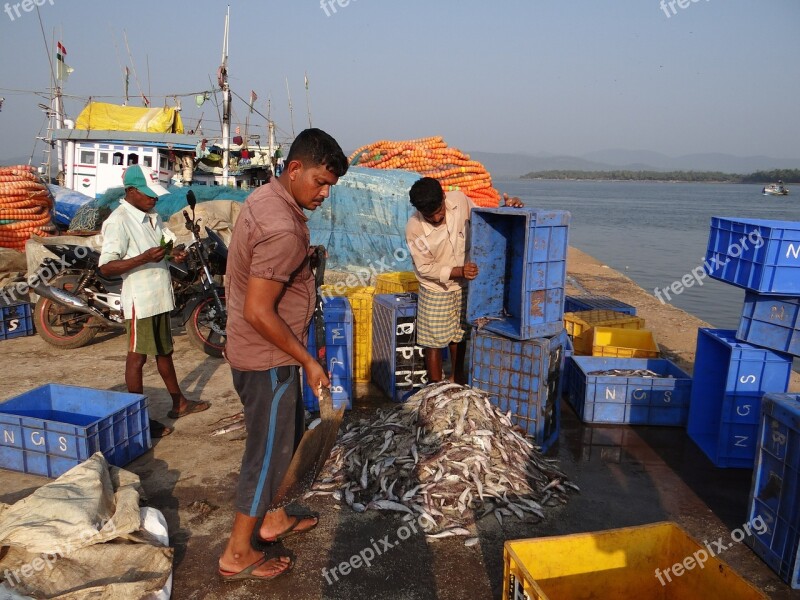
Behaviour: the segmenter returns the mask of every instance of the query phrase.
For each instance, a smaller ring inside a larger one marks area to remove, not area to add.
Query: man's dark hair
[[[412,186],[409,193],[411,204],[424,215],[429,215],[436,212],[440,208],[443,201],[443,191],[439,181],[430,177],[423,177],[415,182]]]
[[[348,169],[348,161],[340,146],[332,136],[317,128],[309,128],[299,133],[291,145],[288,155],[285,160],[287,164],[293,160],[297,160],[308,166],[324,166],[332,173],[338,177],[344,176]]]

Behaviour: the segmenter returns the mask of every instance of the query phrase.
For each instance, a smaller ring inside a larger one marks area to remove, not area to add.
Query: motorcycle
[[[35,306],[34,317],[37,332],[49,344],[64,349],[72,349],[86,346],[101,330],[124,329],[125,325],[121,301],[122,278],[118,277],[105,277],[100,273],[98,262],[101,254],[85,246],[54,243],[43,244],[59,258],[47,258],[40,267],[39,272],[59,273],[49,284],[35,283],[31,289],[40,296]],[[176,306],[170,317],[180,319],[192,344],[210,356],[222,358],[226,337],[226,325],[227,315],[222,278],[225,273],[227,258],[227,247],[218,234],[206,226],[207,238],[199,238],[200,227],[195,216],[196,197],[190,189],[186,198],[192,213],[191,219],[186,210],[182,211],[186,227],[192,234],[192,241],[184,248],[189,255],[183,264],[168,261]]]

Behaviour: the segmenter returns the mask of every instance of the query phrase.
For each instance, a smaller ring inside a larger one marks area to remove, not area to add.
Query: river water
[[[711,216],[759,218],[800,222],[800,205],[796,204],[797,194],[781,197],[762,196],[761,185],[586,181],[567,181],[500,179],[494,181],[496,189],[520,197],[526,205],[549,209],[562,209],[571,211],[570,244],[628,276],[652,295],[656,287],[663,290],[704,262]],[[707,278],[703,284],[687,288],[679,295],[671,295],[671,303],[718,328],[737,329],[745,292],[740,288]]]

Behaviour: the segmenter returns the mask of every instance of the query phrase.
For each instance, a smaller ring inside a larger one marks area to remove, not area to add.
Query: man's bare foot
[[[241,573],[264,557],[264,554],[251,549],[250,552],[228,556],[227,553],[222,555],[219,560],[219,566],[220,574],[224,577],[231,577]],[[288,570],[292,565],[291,559],[287,556],[282,556],[269,559],[251,570],[248,574],[252,577],[268,579],[274,578]]]
[[[318,518],[312,515],[288,515],[284,509],[280,509],[266,514],[263,522],[259,531],[259,536],[263,542],[276,542],[296,534],[303,533],[312,529],[318,524]]]

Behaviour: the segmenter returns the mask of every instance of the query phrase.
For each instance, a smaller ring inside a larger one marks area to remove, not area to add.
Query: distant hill
[[[577,156],[534,155],[516,153],[492,153],[476,151],[469,152],[472,158],[483,163],[494,177],[519,177],[530,172],[553,171],[611,171],[615,170],[638,171],[710,171],[737,174],[743,174],[776,169],[800,169],[800,159],[791,159],[760,156],[739,157],[722,153],[694,154],[672,157],[655,152],[622,150],[604,150]]]

